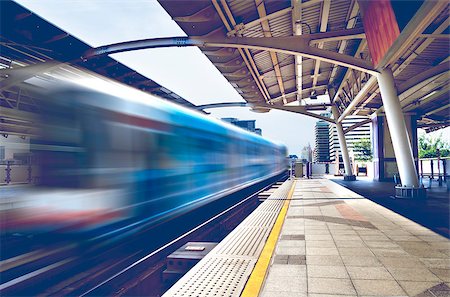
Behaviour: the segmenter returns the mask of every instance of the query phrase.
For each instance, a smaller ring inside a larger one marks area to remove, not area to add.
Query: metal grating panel
[[[181,296],[185,297],[190,296],[240,296],[245,284],[253,269],[282,207],[286,198],[287,198],[292,185],[292,181],[286,181],[277,189],[249,216],[204,258],[162,296],[168,297],[171,296],[175,297]]]
[[[271,228],[264,228],[255,226],[257,227],[241,227],[235,230],[237,231],[227,240],[223,240],[224,244],[219,247],[215,252],[215,254],[220,255],[245,256],[243,257],[257,257],[260,253],[270,232]]]
[[[249,217],[243,221],[240,225],[240,226],[251,227],[249,226],[262,227],[267,227],[267,228],[271,227],[273,223],[278,215],[278,211],[268,211],[270,212],[264,211],[259,211],[255,213],[255,216]]]
[[[224,258],[205,258],[205,261],[202,261],[194,267],[200,266],[198,269],[193,269],[181,279],[185,282],[178,282],[163,296],[185,297],[216,296],[239,296],[257,260]]]

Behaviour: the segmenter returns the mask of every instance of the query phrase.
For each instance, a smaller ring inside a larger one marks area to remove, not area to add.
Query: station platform
[[[415,222],[328,179],[289,179],[271,194],[262,204],[192,269],[167,291],[164,296],[248,296],[278,297],[387,296],[413,296],[417,297],[440,296],[450,296],[450,240]]]

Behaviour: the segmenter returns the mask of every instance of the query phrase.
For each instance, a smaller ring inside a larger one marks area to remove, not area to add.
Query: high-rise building
[[[349,152],[353,151],[354,143],[364,138],[371,139],[371,127],[370,123],[368,123],[356,128],[349,132],[345,134],[347,145]],[[329,146],[330,160],[333,161],[335,160],[336,152],[338,150],[340,155],[340,148],[339,141],[335,125],[329,125]],[[355,124],[367,119],[367,117],[359,116],[347,116],[342,123],[342,125],[344,130],[349,127]]]
[[[330,151],[329,144],[330,146],[329,135],[330,124],[327,121],[320,120],[316,122],[315,129],[315,143],[314,158],[314,162],[330,162]],[[324,113],[320,115],[327,117],[330,117],[330,113]]]

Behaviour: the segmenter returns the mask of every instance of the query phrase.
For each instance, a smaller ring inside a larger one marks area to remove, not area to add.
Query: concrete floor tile
[[[448,242],[448,239],[442,236],[435,234],[434,235],[422,236],[416,236],[420,239],[424,241],[429,243],[432,242]]]
[[[310,277],[325,278],[349,278],[349,276],[344,266],[328,266],[312,265],[308,265],[307,268],[308,278]]]
[[[339,241],[357,241],[362,239],[357,235],[348,235],[332,234],[334,240]]]
[[[441,249],[445,249],[450,250],[450,241],[446,242],[431,242],[428,244],[435,248]]]
[[[431,268],[450,269],[450,259],[439,259],[423,258],[418,259],[423,263],[426,267]]]
[[[360,240],[353,241],[341,240],[335,240],[336,245],[338,248],[345,247],[365,247],[365,246],[364,242],[360,239]]]
[[[346,268],[351,278],[352,279],[356,279],[375,280],[379,279],[390,280],[394,280],[388,270],[387,270],[383,267],[363,267],[351,266],[347,266]]]
[[[352,284],[349,279],[344,279],[322,278],[308,278],[308,293],[313,293],[336,294],[356,294],[355,290]]]
[[[306,233],[305,238],[307,241],[312,240],[318,241],[323,240],[332,240],[334,239],[330,236],[332,235],[313,235],[307,234]]]
[[[402,249],[400,248],[370,248],[370,249],[375,256],[380,257],[411,257],[411,255],[410,255]]]
[[[302,293],[306,293],[307,289],[306,278],[302,279],[295,278],[289,277],[281,277],[271,276],[270,273],[265,282],[264,290],[271,291],[287,292]]]
[[[344,265],[342,261],[340,256],[336,255],[337,256],[321,256],[307,255],[306,260],[307,265],[316,265],[335,266],[342,266]]]
[[[339,255],[337,248],[331,247],[317,248],[319,247],[308,247],[307,245],[306,251],[306,255],[325,255],[323,256],[330,255]]]
[[[383,296],[406,296],[406,292],[399,286],[397,282],[389,280],[352,280],[354,285],[358,294],[358,295]]]
[[[378,257],[379,261],[385,266],[388,267],[409,268],[416,268],[423,269],[425,265],[417,258],[411,257]]]
[[[341,256],[345,266],[349,266],[368,267],[378,267],[383,265],[378,261],[379,260],[375,257],[365,256]]]
[[[341,224],[327,223],[328,226],[331,231],[343,230],[354,231],[352,227],[352,226]]]
[[[329,230],[327,226],[325,224],[321,225],[309,225],[305,224],[305,230]]]
[[[291,231],[303,231],[304,233],[304,226],[298,225],[293,225],[289,226],[283,226],[283,230],[288,231],[288,232]]]
[[[382,236],[386,235],[382,232],[378,230],[360,230],[356,231],[358,235],[371,236]]]
[[[446,282],[450,282],[450,266],[449,269],[431,268],[430,267],[430,271],[436,275],[439,278],[443,281]]]
[[[277,246],[275,253],[278,255],[305,255],[305,247],[301,246],[297,247],[291,247]]]
[[[391,274],[396,280],[415,281],[439,281],[439,278],[435,276],[432,272],[427,269],[415,268],[417,267],[411,268],[405,268],[391,267],[386,268],[388,269]]]
[[[368,247],[373,248],[397,248],[401,247],[397,244],[389,241],[366,241],[365,243]]]
[[[333,235],[350,235],[357,236],[358,234],[352,229],[332,229],[331,231]]]
[[[418,237],[410,235],[392,235],[388,237],[394,241],[401,241],[418,242],[423,242]]]
[[[327,229],[307,229],[306,231],[305,229],[305,234],[310,235],[330,235],[330,231]]]
[[[341,248],[338,248],[339,253],[341,256],[345,255],[345,256],[349,255],[358,256],[373,256],[373,254],[370,249],[364,247],[350,248],[345,248],[339,247]]]
[[[271,291],[265,290],[258,296],[261,297],[307,297],[307,295],[306,293],[294,292],[289,292]]]
[[[282,235],[303,235],[305,234],[303,230],[286,230],[282,229],[281,234]]]
[[[421,258],[438,258],[447,259],[448,257],[447,255],[436,250],[431,248],[427,249],[417,249],[407,248],[403,248],[406,252],[414,256]]]
[[[315,241],[309,240],[311,241],[307,241],[306,244],[307,247],[332,247],[336,248],[334,241]]]
[[[274,264],[270,267],[269,274],[270,276],[275,277],[298,277],[305,278],[306,276],[306,266],[304,265],[288,265],[278,264]]]
[[[391,236],[392,234],[392,236],[396,235],[401,236],[408,236],[413,234],[409,232],[401,229],[396,229],[398,230],[390,230],[383,233],[387,236]]]
[[[308,294],[308,297],[357,297],[357,295],[343,295],[327,294],[317,294],[313,293],[311,294],[312,293]]]
[[[281,240],[277,242],[277,247],[305,247],[305,241],[303,240]]]
[[[399,283],[409,296],[414,296],[418,295],[439,284],[439,282],[433,282],[413,281],[399,281]]]
[[[387,236],[381,235],[361,235],[361,239],[366,242],[375,241],[379,242],[380,241],[385,241],[390,242],[390,240]]]
[[[397,244],[403,248],[422,249],[429,249],[433,247],[433,246],[425,242],[421,241],[396,241]]]

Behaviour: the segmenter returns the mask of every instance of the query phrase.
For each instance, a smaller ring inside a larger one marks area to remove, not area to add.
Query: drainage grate
[[[251,273],[257,260],[224,258],[210,258],[201,262],[196,267],[200,265],[198,269],[192,270],[183,277],[184,282],[179,282],[172,287],[164,296],[184,297],[211,296],[238,296],[243,289],[247,279]]]

